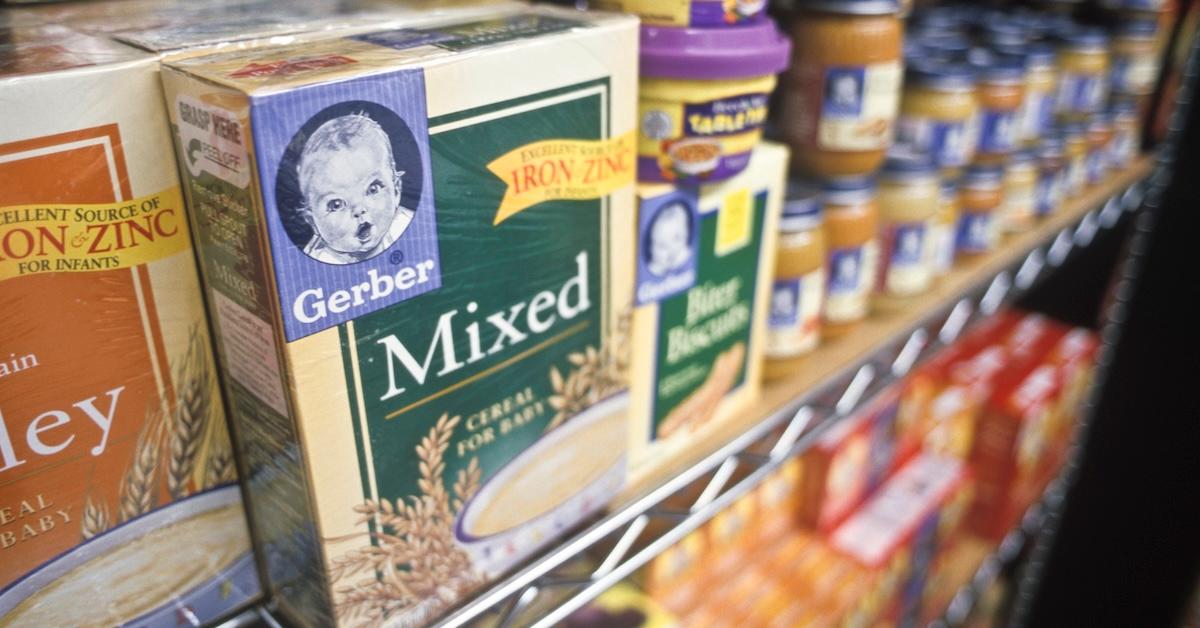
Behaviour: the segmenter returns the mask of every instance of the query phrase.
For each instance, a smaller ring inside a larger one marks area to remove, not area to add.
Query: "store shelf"
[[[1060,472],[1059,476],[1047,486],[1041,498],[1028,508],[1021,520],[980,563],[973,577],[959,588],[949,603],[943,616],[931,624],[929,628],[952,628],[963,625],[978,605],[979,600],[1009,565],[1015,562],[1025,549],[1040,532],[1044,522],[1064,501],[1066,490],[1066,475]]]
[[[440,619],[435,626],[493,625],[549,628],[642,566],[755,487],[788,459],[802,453],[830,425],[854,412],[862,401],[901,377],[924,358],[953,341],[976,319],[987,316],[1031,287],[1078,250],[1087,247],[1099,230],[1114,227],[1123,212],[1137,208],[1153,157],[1144,155],[1129,168],[1068,203],[1066,207],[1028,232],[1009,237],[999,251],[962,262],[929,293],[914,299],[905,310],[874,315],[845,337],[823,344],[794,376],[767,385],[760,401],[746,413],[749,424],[738,433],[721,434],[696,447],[702,455],[673,470],[673,474],[625,503]],[[954,598],[943,621],[951,627],[959,612],[968,614],[978,596],[1038,527],[1049,505],[1062,500],[1063,482],[1052,482],[1042,501],[1035,505]],[[219,624],[223,628],[278,626],[267,609],[258,606]],[[580,575],[578,558],[587,555],[599,566]]]
[[[694,448],[701,454],[679,466],[657,486],[642,486],[640,494],[442,618],[436,625],[451,627],[477,623],[544,628],[552,626],[642,566],[755,487],[786,460],[803,452],[826,427],[855,411],[861,401],[906,374],[920,360],[957,338],[975,319],[991,314],[1062,264],[1077,249],[1086,248],[1099,230],[1115,226],[1123,211],[1137,208],[1153,159],[1144,155],[1128,168],[1068,202],[1064,208],[1028,232],[1009,237],[999,251],[960,263],[934,290],[913,300],[905,310],[873,316],[848,336],[822,345],[792,377],[766,386],[760,402],[746,412],[747,422],[738,433],[719,434]],[[598,567],[581,577],[573,563],[586,553],[597,560]]]

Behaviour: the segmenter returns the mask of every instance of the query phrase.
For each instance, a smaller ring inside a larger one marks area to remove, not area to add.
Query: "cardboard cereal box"
[[[509,15],[169,61],[162,74],[185,179],[227,389],[247,468],[249,502],[268,568],[265,577],[288,620],[311,625],[349,625],[371,621],[426,622],[603,506],[622,484],[625,469],[629,309],[632,303],[633,164],[637,44],[636,19],[540,8]]]
[[[0,96],[6,121],[0,128],[0,314],[8,323],[0,336],[0,626],[138,625],[169,626],[213,621],[258,597],[259,587],[216,370],[187,220],[184,211],[155,58],[104,40],[60,30],[56,35],[18,36],[0,48]]]
[[[755,420],[742,411],[757,398],[760,391],[764,333],[778,220],[783,200],[788,152],[782,145],[764,143],[756,147],[744,172],[722,183],[691,188],[660,185],[640,185],[637,233],[636,307],[633,326],[633,378],[630,442],[631,486],[645,485]]]

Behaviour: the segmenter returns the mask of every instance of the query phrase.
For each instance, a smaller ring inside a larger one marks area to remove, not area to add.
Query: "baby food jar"
[[[938,206],[940,182],[936,165],[928,158],[905,147],[895,147],[890,151],[878,178],[879,225],[881,260],[873,304],[878,310],[894,310],[908,298],[929,290],[932,279],[933,252],[931,232]]]
[[[1061,205],[1065,186],[1066,164],[1064,149],[1064,143],[1061,137],[1053,136],[1048,136],[1043,138],[1037,150],[1038,179],[1035,193],[1036,199],[1036,213],[1039,218],[1056,212]]]
[[[594,8],[636,14],[644,25],[678,27],[702,27],[707,28],[740,25],[760,19],[765,13],[767,0],[686,0],[667,2],[659,0],[593,0]]]
[[[1077,194],[1083,191],[1087,184],[1086,163],[1088,144],[1086,126],[1079,122],[1074,122],[1063,125],[1062,130],[1066,170],[1064,192],[1071,195]]]
[[[960,203],[958,183],[957,179],[944,176],[940,182],[937,214],[935,214],[932,231],[933,255],[933,272],[935,276],[940,277],[951,271],[956,254],[956,235],[960,209]]]
[[[795,11],[788,28],[795,44],[792,69],[784,76],[786,84],[781,96],[780,131],[793,148],[793,163],[799,171],[825,178],[867,175],[878,168],[892,139],[899,103],[902,78],[902,27],[894,0],[797,0]]]
[[[943,169],[959,169],[970,163],[975,149],[975,123],[978,112],[978,104],[973,70],[968,65],[931,62],[914,62],[908,69],[897,132],[897,140],[931,156],[936,166]]]
[[[1026,231],[1033,227],[1036,214],[1036,189],[1038,177],[1037,159],[1033,151],[1021,150],[1012,154],[1004,168],[1003,189],[1003,198],[1000,216],[1001,229],[1005,232],[1012,233]]]
[[[1057,101],[1058,112],[1064,120],[1084,120],[1090,114],[1100,110],[1107,101],[1109,73],[1109,38],[1103,31],[1096,29],[1078,29],[1060,35],[1058,51],[1059,85]]]
[[[971,46],[970,40],[963,35],[956,33],[945,33],[939,35],[931,36],[921,39],[922,43],[930,59],[950,63],[966,63]]]
[[[823,315],[822,335],[828,337],[837,337],[848,331],[867,315],[870,294],[878,271],[878,244],[876,238],[878,219],[878,208],[875,183],[867,177],[855,178],[831,179],[824,184],[822,194],[823,226],[827,249],[827,279]]]
[[[720,181],[736,174],[746,167],[753,147],[758,143],[767,118],[768,98],[776,83],[775,75],[787,65],[791,45],[769,19],[741,27],[711,29],[642,27],[641,34],[639,105],[638,180],[693,183]]]
[[[1114,93],[1135,96],[1145,96],[1152,92],[1159,73],[1159,62],[1158,23],[1151,19],[1137,19],[1122,22],[1117,28],[1112,44],[1111,88]]]
[[[1022,105],[1019,116],[1019,138],[1023,146],[1030,147],[1036,144],[1040,138],[1052,128],[1054,122],[1057,81],[1056,58],[1053,46],[1045,43],[1035,42],[1024,46],[1019,52],[1023,58],[1026,70],[1025,89]]]
[[[1139,147],[1139,122],[1135,103],[1128,100],[1117,100],[1111,107],[1113,134],[1113,138],[1110,144],[1110,162],[1112,167],[1116,169],[1122,169],[1130,165],[1138,153]]]
[[[1003,200],[1003,170],[998,166],[974,165],[967,169],[960,183],[961,210],[957,238],[957,250],[959,254],[972,255],[982,254],[995,250],[999,240],[996,216]]]
[[[1085,167],[1087,184],[1096,185],[1102,182],[1110,167],[1110,158],[1111,144],[1114,134],[1112,116],[1105,112],[1098,112],[1091,117],[1088,124],[1086,134],[1088,145],[1088,150]]]
[[[813,186],[795,185],[789,187],[781,218],[772,297],[769,315],[766,348],[765,377],[772,379],[790,374],[818,344],[820,335],[820,322],[826,282],[825,265],[827,252],[822,224],[820,191]]]
[[[980,107],[979,138],[977,153],[977,161],[990,164],[1002,163],[1005,157],[1017,148],[1019,133],[1018,114],[1024,97],[1025,69],[1022,61],[1006,55],[990,55],[990,58],[975,60],[986,64],[977,65]]]

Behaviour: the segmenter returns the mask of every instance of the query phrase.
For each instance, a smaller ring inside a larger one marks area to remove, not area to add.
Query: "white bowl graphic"
[[[464,505],[455,526],[456,539],[471,557],[474,565],[491,577],[500,574],[560,535],[585,517],[604,507],[622,486],[625,474],[625,412],[628,405],[628,394],[621,394],[601,401],[567,421],[560,427],[544,435],[485,482],[478,492]],[[574,438],[592,429],[621,430],[616,436],[620,444],[617,451],[605,451],[589,442],[571,442]],[[530,495],[543,497],[543,502],[531,508],[527,504],[495,503],[496,498],[511,492],[511,482],[529,482]],[[496,530],[472,534],[480,528],[482,516],[508,507],[523,508],[524,512],[504,511],[505,520],[513,523]],[[554,501],[552,480],[571,482],[572,469],[588,468],[588,462],[594,469],[573,486],[565,485],[559,490],[567,494],[559,501]]]
[[[676,142],[670,146],[668,153],[671,158],[674,169],[686,175],[699,175],[716,170],[722,156],[721,144],[714,140],[703,138],[690,138]],[[698,151],[706,154],[705,159],[695,159],[686,153]]]
[[[141,627],[177,627],[183,622],[208,622],[257,598],[260,590],[242,510],[239,486],[222,487],[178,501],[127,522],[65,552],[0,592],[0,625],[77,625],[92,623],[135,625]],[[176,538],[189,521],[209,514],[220,514],[221,509],[230,509],[230,519],[241,524],[213,531],[212,543],[206,547],[198,537]],[[210,568],[196,563],[197,553],[213,562]],[[156,587],[165,593],[155,596],[147,592]],[[146,583],[162,585],[147,588]],[[171,557],[181,557],[175,564]]]

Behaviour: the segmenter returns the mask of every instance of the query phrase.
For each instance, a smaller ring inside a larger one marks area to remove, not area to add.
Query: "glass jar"
[[[1087,184],[1096,185],[1102,182],[1110,168],[1111,146],[1114,134],[1112,116],[1106,112],[1098,112],[1092,116],[1088,123],[1086,135],[1088,143],[1088,150],[1085,167]]]
[[[926,292],[932,283],[932,227],[938,207],[940,182],[936,165],[928,158],[906,147],[892,148],[878,178],[880,265],[873,304],[877,309],[890,310],[902,305],[907,298]]]
[[[1003,189],[1003,198],[1000,215],[1000,225],[1003,232],[1012,233],[1027,231],[1033,227],[1036,214],[1036,191],[1038,176],[1038,170],[1036,156],[1033,151],[1023,150],[1013,153],[1004,168]]]
[[[1110,109],[1112,116],[1113,138],[1110,144],[1110,161],[1113,168],[1122,169],[1129,166],[1137,155],[1140,146],[1139,137],[1139,122],[1136,105],[1133,101],[1123,99],[1115,101]]]
[[[1111,90],[1117,94],[1136,96],[1146,96],[1152,92],[1159,74],[1160,59],[1159,32],[1157,21],[1150,19],[1136,19],[1122,22],[1117,28],[1112,43]]]
[[[1039,139],[1051,129],[1054,123],[1057,82],[1056,57],[1053,46],[1045,43],[1035,42],[1028,44],[1019,50],[1007,49],[1004,51],[1022,56],[1026,69],[1025,92],[1019,116],[1019,138],[1023,146],[1030,147],[1036,145]]]
[[[940,184],[938,209],[935,215],[932,234],[933,247],[933,257],[932,268],[935,276],[943,276],[949,273],[952,268],[956,254],[956,233],[960,210],[960,198],[957,178],[950,177],[943,175]]]
[[[798,0],[788,28],[795,44],[792,67],[786,75],[781,97],[780,131],[793,149],[793,165],[799,171],[826,178],[868,175],[879,167],[892,140],[899,103],[902,78],[902,26],[895,0]]]
[[[876,238],[878,221],[878,207],[875,184],[870,178],[829,179],[824,185],[822,208],[824,221],[823,226],[827,249],[827,281],[824,305],[822,335],[828,337],[840,336],[851,329],[867,315],[870,292],[875,283],[878,270],[878,243]]]
[[[974,154],[974,125],[979,110],[973,70],[968,65],[933,62],[914,62],[908,69],[897,132],[897,141],[909,144],[917,150],[929,154],[940,169],[956,169],[964,167],[971,162]]]
[[[1087,185],[1086,160],[1088,149],[1086,126],[1080,122],[1072,122],[1062,126],[1062,132],[1066,171],[1064,193],[1074,195],[1083,191]]]
[[[1054,135],[1044,137],[1037,150],[1038,166],[1038,179],[1036,193],[1036,212],[1038,217],[1043,217],[1055,213],[1061,205],[1064,193],[1066,172],[1066,161],[1063,138]]]
[[[968,38],[956,32],[946,32],[941,34],[925,37],[921,39],[922,46],[930,59],[950,63],[966,63],[968,59],[968,54],[972,44]]]
[[[1025,70],[1022,63],[1010,56],[990,55],[981,59],[972,60],[979,74],[978,79],[980,107],[979,138],[976,161],[989,164],[1003,163],[1005,157],[1017,148],[1019,133],[1018,114],[1024,98]]]
[[[1077,29],[1060,35],[1058,50],[1059,85],[1057,101],[1058,114],[1065,120],[1071,121],[1084,120],[1092,113],[1101,110],[1107,100],[1109,88],[1109,37],[1100,29]]]
[[[957,250],[960,255],[976,255],[991,252],[997,247],[999,239],[996,216],[1003,200],[1003,171],[999,166],[975,165],[967,169],[960,183],[961,210],[957,238]]]
[[[825,267],[827,252],[822,224],[820,191],[814,187],[797,185],[790,186],[780,222],[774,281],[768,321],[764,374],[769,379],[785,376],[793,371],[819,343],[821,313],[826,284]]]

